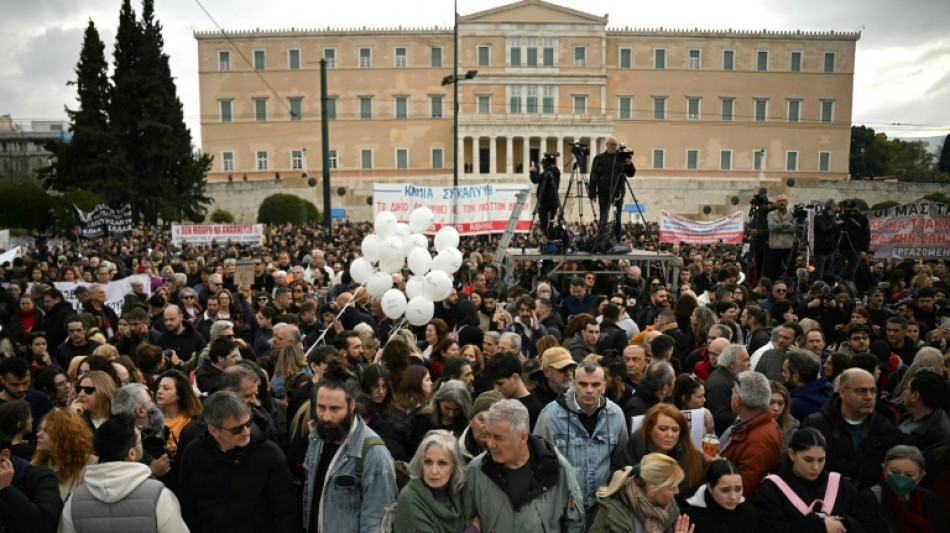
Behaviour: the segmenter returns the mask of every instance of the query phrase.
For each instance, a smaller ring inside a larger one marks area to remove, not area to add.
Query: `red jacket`
[[[781,466],[782,452],[782,438],[781,431],[768,409],[748,421],[736,434],[732,435],[728,443],[721,453],[722,457],[732,460],[739,469],[743,482],[743,494],[748,499],[754,499],[755,492],[766,474],[778,472]]]

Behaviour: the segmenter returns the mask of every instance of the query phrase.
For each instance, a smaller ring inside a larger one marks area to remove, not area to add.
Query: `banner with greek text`
[[[104,204],[97,205],[92,211],[86,212],[82,211],[74,203],[72,207],[73,217],[80,239],[87,239],[91,240],[100,239],[105,237],[118,238],[129,235],[132,228],[132,212],[129,204],[117,209],[113,209]]]
[[[245,225],[233,224],[211,225],[178,225],[172,224],[172,243],[177,246],[183,244],[208,244],[214,241],[221,243],[229,241],[235,243],[254,244],[258,245],[262,244],[263,234],[263,224],[249,224]]]
[[[151,296],[151,280],[149,276],[144,274],[140,274],[110,282],[102,286],[105,292],[106,298],[105,305],[112,308],[121,317],[121,310],[125,295],[132,292],[131,282],[134,278],[142,281],[147,296]],[[80,286],[89,287],[92,283],[80,282],[54,282],[53,285],[63,293],[65,301],[69,303],[77,313],[82,311],[82,307],[75,295],[75,289]],[[32,285],[28,284],[28,291]]]
[[[726,217],[707,222],[694,221],[665,211],[661,211],[660,228],[660,243],[713,244],[721,242],[725,244],[741,244],[744,232],[744,213],[740,211]]]
[[[924,201],[866,213],[869,222],[871,237],[870,249],[877,258],[950,258],[950,248],[947,237],[950,232],[950,205]]]
[[[408,222],[411,212],[418,207],[428,207],[435,214],[435,223],[428,233],[434,233],[443,226],[454,226],[461,235],[472,235],[504,232],[515,206],[517,193],[530,186],[483,184],[455,188],[451,187],[421,187],[408,184],[385,184],[373,184],[374,217],[383,211],[392,211],[399,222]],[[521,234],[530,232],[535,200],[534,194],[529,194],[514,231]],[[453,224],[453,206],[457,215]]]

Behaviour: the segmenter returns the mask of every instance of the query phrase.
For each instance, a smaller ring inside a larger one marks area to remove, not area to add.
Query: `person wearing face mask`
[[[890,449],[885,456],[882,468],[881,483],[861,492],[860,496],[865,509],[865,524],[869,533],[897,533],[906,532],[933,533],[950,530],[947,520],[947,516],[936,493],[919,486],[919,482],[926,476],[924,456],[915,446],[899,445]]]
[[[696,526],[696,531],[727,531],[731,533],[757,533],[759,529],[759,513],[743,496],[742,478],[738,467],[726,458],[712,462],[707,471],[706,481],[686,503],[682,510]]]

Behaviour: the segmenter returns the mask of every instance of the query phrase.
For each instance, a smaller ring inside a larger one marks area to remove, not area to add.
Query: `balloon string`
[[[341,309],[335,319],[338,321],[348,306],[354,305],[357,299],[356,295],[360,289],[365,287],[366,283],[365,281],[354,291],[353,296]],[[326,327],[318,338],[310,347],[305,354],[305,360],[315,347],[321,344],[330,328],[333,327],[332,324]]]

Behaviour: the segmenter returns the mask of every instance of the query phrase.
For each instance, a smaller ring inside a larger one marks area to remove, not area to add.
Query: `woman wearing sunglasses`
[[[91,370],[82,374],[77,387],[77,399],[70,404],[70,409],[84,418],[93,432],[111,415],[111,399],[116,387],[115,380],[108,374],[99,370]]]

